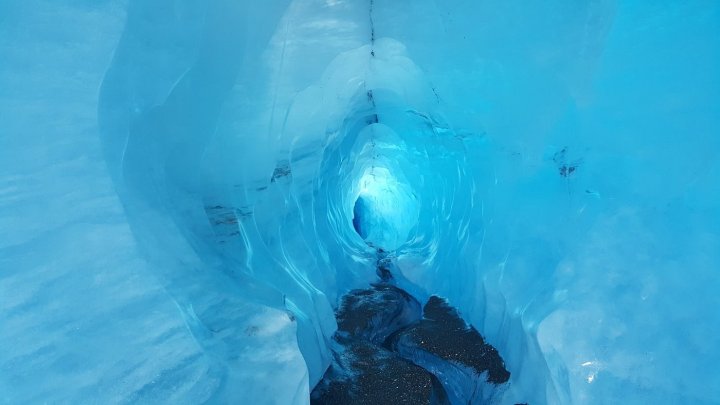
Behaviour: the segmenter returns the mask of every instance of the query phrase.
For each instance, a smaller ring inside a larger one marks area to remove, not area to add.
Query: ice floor
[[[720,404],[720,186],[720,2],[713,0],[550,0],[538,3],[519,0],[210,0],[0,0],[0,404],[169,403],[305,404],[334,359],[335,314],[345,295],[378,281],[379,260],[389,261],[396,284],[422,304],[441,296],[501,355],[510,377],[506,388],[475,402],[547,404]]]

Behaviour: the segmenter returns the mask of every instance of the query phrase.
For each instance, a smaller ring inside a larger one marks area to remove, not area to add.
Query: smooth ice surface
[[[261,3],[231,0],[1,0],[0,5],[0,400],[11,403],[230,402],[304,404],[330,361],[329,341],[336,328],[333,310],[342,294],[375,279],[376,252],[353,228],[355,201],[367,195],[370,241],[387,248],[403,288],[420,298],[444,296],[502,353],[512,378],[499,403],[717,403],[720,396],[720,350],[715,343],[720,329],[720,8],[718,1],[556,0],[535,3],[519,0],[268,0]],[[367,173],[383,173],[376,189],[363,188]]]

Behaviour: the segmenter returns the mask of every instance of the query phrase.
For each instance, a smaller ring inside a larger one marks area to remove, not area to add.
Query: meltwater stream
[[[443,404],[494,403],[500,398],[510,375],[496,349],[489,345],[475,329],[464,322],[455,309],[440,297],[431,296],[423,308],[416,298],[397,286],[391,270],[392,262],[384,250],[378,249],[377,274],[379,278],[370,288],[354,290],[343,296],[337,313],[338,329],[333,342],[334,359],[322,380],[311,393],[312,404]]]
[[[720,350],[716,342],[720,323],[720,76],[720,2],[709,0],[640,1],[636,0],[260,0],[0,0],[0,403],[305,404],[311,403],[672,404],[717,404],[720,397]]]

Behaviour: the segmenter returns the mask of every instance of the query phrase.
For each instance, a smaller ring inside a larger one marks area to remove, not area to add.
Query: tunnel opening
[[[363,225],[365,221],[365,213],[367,209],[367,203],[365,199],[360,195],[355,202],[353,210],[353,227],[358,234],[364,239],[367,237],[367,232]]]
[[[416,227],[420,209],[418,200],[411,187],[393,175],[389,169],[384,167],[371,167],[363,173],[358,183],[357,195],[353,204],[352,215],[352,225],[355,231],[369,246],[389,251],[396,250],[409,240],[412,229]]]

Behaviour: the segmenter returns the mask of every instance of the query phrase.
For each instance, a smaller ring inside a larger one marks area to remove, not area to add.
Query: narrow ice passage
[[[717,404],[720,397],[720,350],[715,343],[720,327],[720,91],[720,1],[672,0],[658,3],[635,0],[266,0],[259,3],[241,0],[0,0],[0,403],[210,403],[303,404],[365,391],[380,401],[379,388],[407,376],[387,400],[419,399],[428,403],[567,404]],[[362,379],[362,370],[390,367],[382,379]]]

